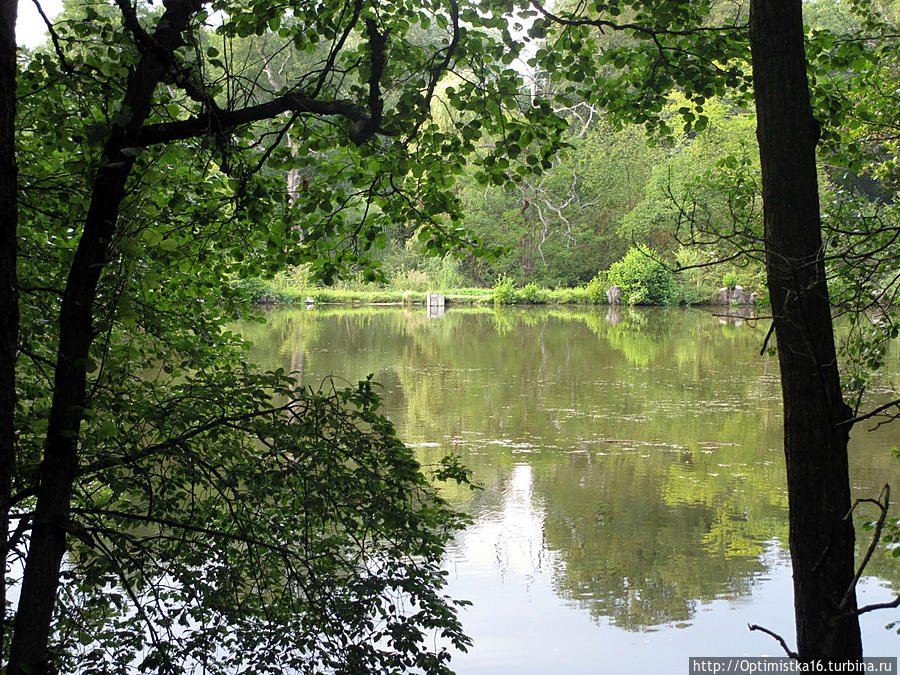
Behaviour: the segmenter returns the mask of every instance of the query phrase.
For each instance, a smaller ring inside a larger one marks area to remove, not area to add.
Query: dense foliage
[[[68,3],[53,25],[51,41],[18,57],[15,89],[3,87],[4,104],[17,103],[15,134],[1,149],[4,162],[16,152],[19,184],[1,195],[18,203],[19,219],[3,211],[2,231],[18,244],[2,251],[15,272],[0,294],[22,310],[3,330],[17,350],[15,383],[4,380],[2,428],[16,427],[0,448],[0,502],[13,534],[6,550],[9,592],[0,650],[10,673],[63,671],[244,672],[446,672],[450,648],[467,646],[438,567],[445,542],[460,522],[437,495],[379,410],[374,385],[300,387],[290,374],[259,372],[226,324],[244,311],[233,278],[265,277],[295,265],[324,283],[358,272],[370,280],[386,278],[374,251],[387,245],[387,233],[401,227],[429,254],[472,242],[459,226],[460,203],[451,186],[467,160],[479,168],[479,178],[499,187],[551,163],[560,126],[545,104],[525,93],[508,59],[518,48],[499,13],[456,2],[289,3],[170,0],[162,5],[124,0],[114,4]],[[465,481],[466,475],[451,460],[438,473]],[[512,172],[508,156],[515,151],[523,163]],[[4,12],[0,26],[10,35],[13,26]]]
[[[753,133],[746,15],[734,3],[611,1],[586,12],[562,2],[557,15],[519,6],[520,27],[508,18],[516,3],[406,0],[302,3],[167,0],[162,4],[117,0],[115,4],[69,3],[43,48],[3,61],[4,96],[2,300],[16,373],[0,382],[0,516],[11,519],[6,565],[20,604],[7,607],[1,651],[12,673],[66,670],[326,670],[336,672],[447,671],[447,645],[466,646],[437,566],[443,546],[457,524],[378,411],[371,383],[316,392],[297,387],[285,373],[258,373],[226,323],[240,314],[248,279],[284,276],[327,284],[350,276],[422,291],[435,284],[495,286],[494,300],[546,301],[542,286],[582,286],[578,298],[598,302],[608,281],[622,284],[630,302],[703,301],[722,283],[760,284],[763,249],[760,167]],[[892,303],[896,294],[896,67],[897,3],[808,2],[811,91],[823,133],[825,242],[833,299],[859,310]],[[896,327],[884,319],[873,332],[857,321],[847,347],[858,393]],[[527,61],[534,81],[525,87],[516,59]],[[13,31],[4,3],[1,48]],[[668,271],[689,269],[677,288]],[[442,473],[466,478],[451,462]]]
[[[477,179],[478,167],[466,167],[455,190],[463,206],[463,224],[489,243],[504,247],[499,257],[429,258],[412,231],[395,227],[389,231],[386,250],[378,253],[391,288],[419,290],[472,286],[491,287],[502,274],[520,287],[532,282],[547,288],[582,286],[620,259],[634,243],[658,250],[669,268],[689,268],[680,276],[681,300],[692,303],[710,301],[728,273],[737,275],[740,284],[764,297],[761,193],[755,117],[743,88],[746,78],[735,69],[731,87],[698,99],[686,96],[684,87],[654,83],[667,97],[651,113],[653,128],[664,133],[647,138],[643,125],[627,123],[627,100],[605,108],[588,102],[593,95],[584,82],[565,85],[561,72],[549,76],[547,61],[537,61],[534,88],[547,96],[556,112],[569,123],[565,138],[570,147],[556,153],[539,177],[529,177],[515,185],[484,185]],[[821,101],[828,142],[822,147],[821,196],[831,222],[841,224],[839,209],[849,214],[859,205],[883,224],[895,218],[882,205],[891,200],[897,186],[890,173],[896,163],[894,99],[887,84],[895,71],[896,51],[889,37],[897,26],[897,4],[882,2],[857,15],[851,2],[819,0],[805,4],[817,102]],[[629,56],[649,46],[609,28],[604,36],[594,32],[581,46],[602,55],[596,78],[610,77]],[[842,272],[837,264],[831,266],[835,298],[881,291],[891,280],[888,262],[884,268]],[[845,257],[847,227],[838,227],[830,240],[834,263]],[[725,3],[712,3],[710,23],[732,19]],[[837,281],[838,276],[866,282],[866,289]],[[872,38],[867,42],[856,39],[863,25]],[[605,93],[616,86],[604,79],[598,90]],[[717,261],[721,263],[708,270],[697,267]]]
[[[179,672],[196,668],[212,673],[297,671],[346,673],[402,671],[444,672],[451,647],[467,647],[452,606],[437,590],[444,584],[440,566],[444,544],[461,521],[432,492],[410,450],[396,438],[392,424],[378,414],[379,398],[368,380],[348,389],[329,385],[319,393],[297,388],[292,378],[279,372],[260,376],[240,367],[218,367],[171,384],[167,400],[160,400],[162,387],[135,379],[127,396],[110,401],[98,396],[95,409],[106,411],[85,435],[85,454],[90,457],[71,512],[78,523],[58,607],[56,647],[60,669],[71,672]],[[273,397],[285,402],[273,408]]]
[[[625,302],[629,304],[670,304],[675,298],[675,285],[671,272],[659,262],[656,251],[633,248],[622,259],[611,266],[607,277],[610,284],[618,285],[622,290]]]

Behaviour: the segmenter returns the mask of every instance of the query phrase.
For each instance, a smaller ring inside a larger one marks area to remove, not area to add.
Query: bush
[[[456,259],[449,256],[441,258],[429,258],[425,263],[423,269],[428,275],[432,282],[434,288],[442,290],[457,287],[463,285],[466,281],[460,267],[460,262]]]
[[[533,304],[542,304],[547,302],[548,296],[547,292],[533,283],[528,283],[519,293],[519,297],[520,299]]]
[[[237,293],[242,300],[253,303],[258,302],[261,296],[273,294],[272,284],[270,281],[257,278],[236,279],[230,283],[231,289]]]
[[[428,291],[432,283],[428,274],[416,268],[406,270],[398,270],[392,275],[390,283],[391,287],[396,290]]]
[[[312,285],[311,271],[309,265],[302,265],[286,269],[275,274],[271,282],[271,286],[276,295],[295,293],[296,294],[301,293]]]
[[[676,281],[679,291],[680,300],[688,304],[703,304],[713,302],[718,291],[721,286],[720,279],[721,268],[717,265],[709,265],[716,259],[714,254],[696,246],[679,248],[675,253],[676,260],[681,267],[685,268],[677,274]]]
[[[495,304],[515,304],[518,299],[518,295],[514,280],[504,275],[498,277],[492,291],[492,296]]]
[[[589,302],[591,304],[604,304],[607,300],[605,292],[606,290],[606,274],[600,273],[585,285],[585,290],[588,296]]]
[[[585,286],[570,288],[560,288],[547,292],[548,297],[547,302],[551,302],[557,304],[567,304],[586,305],[593,304],[590,294]]]
[[[636,247],[632,247],[623,258],[612,265],[607,276],[610,285],[617,285],[622,289],[624,300],[629,304],[671,304],[677,300],[675,281],[672,273],[654,258],[659,256],[652,250],[643,251]]]
[[[730,289],[734,289],[738,282],[738,275],[734,271],[730,271],[725,273],[723,277],[723,282],[724,286]]]

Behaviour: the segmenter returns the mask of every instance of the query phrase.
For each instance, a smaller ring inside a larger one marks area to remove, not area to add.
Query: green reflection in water
[[[720,318],[702,310],[670,309],[529,310],[451,309],[440,319],[429,319],[424,310],[345,308],[270,312],[265,323],[244,323],[240,329],[254,344],[252,358],[262,365],[295,370],[303,383],[314,386],[330,373],[353,381],[372,372],[385,389],[385,407],[403,439],[416,446],[425,465],[450,452],[459,453],[486,489],[478,493],[446,486],[446,497],[475,516],[475,525],[499,519],[509,503],[516,467],[528,466],[529,485],[525,515],[507,527],[531,532],[528,546],[541,551],[530,564],[552,564],[554,592],[562,599],[630,631],[690,621],[702,603],[748,596],[771,562],[764,552],[787,541],[786,500],[780,444],[780,397],[775,358],[758,355],[768,324]],[[875,433],[855,430],[852,457],[854,488],[860,496],[875,496],[885,481],[900,485],[900,463],[886,451],[898,442],[899,428],[884,427]],[[880,554],[869,569],[897,589],[900,577],[895,560]],[[886,380],[900,372],[895,356],[889,363]]]

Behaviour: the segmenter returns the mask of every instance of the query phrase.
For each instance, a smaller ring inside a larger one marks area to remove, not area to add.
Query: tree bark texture
[[[17,168],[15,154],[16,78],[16,48],[15,29],[18,0],[0,0],[0,313],[4,326],[0,334],[0,529],[5,554],[9,529],[9,503],[16,448],[14,419],[16,398],[15,373],[19,319],[16,270],[17,258]],[[6,590],[5,575],[0,575],[0,608],[5,608]],[[3,631],[0,631],[0,653],[3,653]],[[0,609],[4,618],[6,609]]]
[[[854,582],[854,529],[848,514],[851,505],[847,450],[851,410],[842,399],[824,265],[815,153],[820,131],[810,104],[803,36],[801,0],[753,0],[751,4],[751,44],[763,191],[768,283],[773,311],[781,375],[784,412],[784,441],[789,499],[790,547],[793,569],[797,650],[801,660],[823,659],[837,661],[862,657]]]

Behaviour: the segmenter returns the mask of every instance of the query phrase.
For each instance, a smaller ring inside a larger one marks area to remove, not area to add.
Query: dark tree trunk
[[[847,450],[851,412],[842,399],[824,266],[815,153],[820,131],[810,104],[803,39],[801,0],[753,0],[751,4],[751,43],[764,201],[768,280],[780,363],[784,411],[784,436],[790,516],[790,547],[793,569],[798,654],[802,660],[822,659],[836,661],[861,658],[862,650],[853,583],[854,571],[854,533],[851,519],[845,517],[851,505]]]
[[[0,315],[3,319],[4,328],[0,334],[0,532],[3,536],[2,547],[5,554],[9,527],[9,503],[13,470],[15,465],[15,438],[14,417],[16,396],[15,372],[19,319],[16,271],[17,257],[17,169],[15,155],[16,75],[16,56],[15,29],[17,6],[17,0],[0,0],[0,189]],[[0,610],[5,620],[5,604],[6,596],[5,575],[0,575]],[[4,631],[0,630],[0,654],[4,653],[3,635]]]
[[[77,445],[86,399],[86,367],[93,338],[93,309],[100,277],[107,261],[109,243],[113,234],[132,161],[119,157],[115,168],[105,168],[99,172],[84,230],[71,266],[61,307],[59,324],[60,334],[53,394],[30,544],[14,628],[8,675],[47,673],[48,646],[62,559],[65,553],[71,495],[78,468]]]
[[[206,112],[188,120],[144,126],[151,113],[155,89],[162,79],[185,76],[173,55],[184,44],[182,35],[191,17],[202,8],[201,0],[165,0],[163,13],[150,36],[128,3],[118,3],[127,29],[131,31],[142,56],[128,78],[127,87],[119,108],[121,123],[111,128],[104,147],[103,160],[92,186],[91,201],[67,278],[59,315],[59,336],[52,399],[27,558],[14,624],[7,675],[37,675],[51,671],[49,647],[62,560],[65,554],[73,490],[79,471],[78,438],[87,402],[87,365],[95,337],[94,304],[116,231],[120,207],[135,160],[135,150],[146,145],[206,135],[214,128],[219,130],[274,117],[289,110],[339,116],[363,126],[352,140],[364,144],[378,131],[383,105],[379,86],[386,50],[386,37],[378,32],[375,22],[367,22],[372,62],[368,111],[345,101],[315,100],[294,93],[238,110],[221,111],[194,82],[183,85],[206,102]],[[6,243],[15,241],[15,166],[0,165],[1,180],[11,180],[12,220],[7,228],[6,182],[2,183],[3,246],[0,267],[6,287],[0,295],[1,311],[15,317],[15,247]],[[14,106],[14,44],[8,60],[13,69],[1,71],[4,105]],[[0,153],[13,159],[12,112],[9,132],[0,137]],[[0,391],[0,425],[8,415],[11,434],[13,402]],[[2,348],[14,355],[17,336],[4,334]],[[2,0],[4,29],[14,27],[14,17],[7,22],[6,9],[11,0]],[[8,396],[14,397],[14,381],[10,378]],[[7,290],[10,294],[12,309],[7,309]],[[5,264],[10,266],[8,284]],[[2,351],[4,367],[8,360]]]
[[[65,553],[72,492],[79,466],[78,437],[86,401],[87,363],[94,338],[93,314],[99,281],[108,261],[109,247],[116,230],[120,206],[134,162],[132,154],[123,154],[122,149],[130,147],[150,113],[153,95],[165,68],[155,54],[145,54],[131,74],[121,108],[132,113],[123,126],[113,128],[104,150],[104,166],[97,174],[81,237],[68,274],[59,317],[59,339],[53,393],[29,549],[14,626],[7,675],[34,675],[49,672],[49,642],[62,560]],[[181,42],[180,34],[190,15],[200,7],[190,0],[170,1],[153,38],[160,54],[172,53]]]

